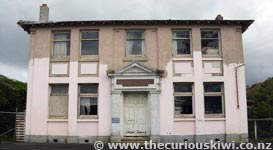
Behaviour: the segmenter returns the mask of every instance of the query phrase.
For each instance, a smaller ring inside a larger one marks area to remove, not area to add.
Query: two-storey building
[[[133,137],[137,139],[141,138],[164,142],[205,142],[210,140],[231,142],[232,141],[240,142],[247,141],[248,134],[246,96],[245,89],[245,76],[242,39],[242,34],[254,20],[224,20],[220,15],[214,20],[107,20],[85,21],[62,21],[56,22],[48,21],[48,8],[45,4],[40,7],[40,21],[19,21],[18,23],[30,36],[30,47],[25,141],[30,142],[56,142],[79,143],[91,143],[97,140],[119,142]]]

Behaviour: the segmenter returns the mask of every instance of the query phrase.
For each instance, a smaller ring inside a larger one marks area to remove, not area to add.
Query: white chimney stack
[[[40,13],[39,22],[48,22],[49,18],[49,9],[47,5],[48,4],[42,4],[42,6],[40,6]]]

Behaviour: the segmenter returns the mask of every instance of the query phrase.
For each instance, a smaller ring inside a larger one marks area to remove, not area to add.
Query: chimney
[[[217,20],[224,20],[223,16],[219,14],[218,14],[216,18],[214,19]]]
[[[40,13],[39,22],[48,22],[49,16],[49,9],[47,5],[48,4],[42,4],[42,6],[40,6]]]

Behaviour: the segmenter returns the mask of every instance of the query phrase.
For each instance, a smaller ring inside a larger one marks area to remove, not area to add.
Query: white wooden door
[[[148,100],[147,93],[143,93],[137,92],[139,93],[125,93],[124,96],[124,132],[125,136],[143,136],[148,135]]]

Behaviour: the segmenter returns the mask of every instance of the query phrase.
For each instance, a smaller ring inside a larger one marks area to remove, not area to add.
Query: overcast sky
[[[75,0],[71,1],[67,0],[0,0],[0,74],[22,81],[27,82],[27,76],[28,53],[29,45],[29,35],[16,25],[18,20],[26,20],[37,21],[39,16],[39,6],[44,3],[48,4],[50,10],[49,15],[50,20],[55,21],[67,20],[120,19],[214,19],[217,14],[222,14],[225,19],[255,19],[254,23],[243,35],[244,52],[246,68],[247,85],[262,81],[273,76],[273,0]]]

